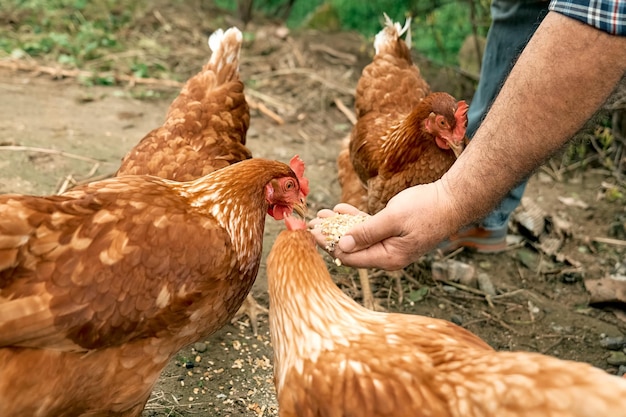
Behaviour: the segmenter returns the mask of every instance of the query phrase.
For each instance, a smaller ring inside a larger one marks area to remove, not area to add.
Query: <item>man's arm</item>
[[[483,123],[464,152],[442,179],[434,183],[409,188],[400,193],[390,201],[385,209],[354,228],[341,239],[334,253],[345,265],[398,269],[415,260],[466,224],[478,220],[497,204],[505,193],[536,168],[575,134],[608,97],[626,70],[626,37],[614,36],[554,12],[550,11],[521,55]],[[324,241],[318,230],[315,234],[319,243]],[[340,211],[351,211],[344,206]]]
[[[572,137],[606,100],[626,70],[626,37],[613,36],[560,14],[551,12],[543,22],[520,57],[480,128],[467,148],[455,164],[441,180],[451,195],[455,210],[461,217],[458,223],[463,224],[479,219],[497,204],[504,194],[535,169]]]

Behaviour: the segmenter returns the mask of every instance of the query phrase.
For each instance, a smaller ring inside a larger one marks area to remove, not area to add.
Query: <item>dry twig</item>
[[[107,178],[112,176],[112,174],[102,174],[97,176],[93,176],[100,166],[100,162],[94,164],[92,168],[82,180],[78,180],[71,174],[67,175],[56,192],[57,196],[58,195],[62,194],[70,188],[92,182]]]
[[[149,85],[172,88],[182,88],[183,83],[173,80],[149,78],[139,78],[122,74],[106,73],[101,73],[76,69],[70,70],[56,67],[44,66],[29,63],[17,60],[0,60],[0,68],[5,68],[17,71],[26,71],[38,74],[46,74],[56,78],[88,78],[86,79],[100,78],[105,76],[112,76],[116,83],[126,83],[131,87],[138,85]],[[249,96],[255,96],[259,99],[279,108],[286,108],[287,106],[275,99],[246,87],[246,98],[253,108],[257,108],[263,114],[279,124],[284,124],[282,118],[261,103],[251,100]]]
[[[484,311],[481,311],[481,314],[490,320],[498,324],[508,330],[515,335],[520,334],[515,329],[502,320],[496,317],[495,317]]]
[[[8,145],[3,145],[5,146],[0,146],[0,150],[19,151],[42,153],[56,155],[79,160],[87,162],[107,164],[112,164],[112,162],[105,161],[66,152],[53,149],[26,146]]]
[[[602,237],[593,237],[591,240],[595,242],[608,244],[618,246],[622,246],[626,247],[626,241],[624,240],[615,239]]]
[[[57,67],[53,67],[27,63],[19,60],[2,60],[0,63],[0,68],[5,68],[17,71],[27,71],[39,74],[41,73],[49,75],[55,78],[78,78],[80,77],[89,79],[107,76],[111,76],[118,83],[127,83],[131,86],[138,85],[156,85],[166,87],[173,87],[180,88],[183,84],[177,81],[151,78],[139,78],[132,76],[122,74],[108,73],[100,73],[76,69],[65,69]]]
[[[288,68],[284,69],[280,69],[260,74],[256,74],[254,78],[265,78],[289,75],[306,75],[311,79],[320,83],[331,89],[347,95],[354,96],[354,89],[346,87],[342,85],[326,79],[320,76],[313,70],[305,68],[295,68],[291,69]]]
[[[334,98],[334,102],[337,107],[347,118],[354,126],[356,123],[356,117],[354,113],[349,109],[347,107],[339,98]]]
[[[245,91],[246,95],[246,100],[249,100],[249,96],[253,96],[262,101],[272,106],[278,110],[283,113],[287,111],[290,106],[284,103],[273,97],[250,88],[246,87]]]
[[[556,347],[564,341],[564,337],[560,336],[557,340],[557,341],[545,348],[540,351],[541,354],[547,354]]]
[[[353,54],[338,51],[326,45],[322,44],[311,44],[309,47],[310,50],[316,52],[323,52],[329,55],[334,58],[338,59],[347,65],[351,66],[357,63],[357,57]]]
[[[247,97],[246,99],[250,107],[250,108],[258,110],[264,115],[272,120],[279,125],[283,125],[285,123],[283,118],[270,109],[263,103]]]

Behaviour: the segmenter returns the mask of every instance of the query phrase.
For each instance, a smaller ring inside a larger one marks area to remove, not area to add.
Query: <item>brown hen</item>
[[[587,364],[561,360],[536,353],[520,352],[496,352],[474,334],[447,321],[415,315],[374,312],[361,306],[343,293],[333,282],[310,234],[302,223],[292,218],[287,221],[289,230],[281,232],[271,249],[267,263],[270,303],[270,331],[274,354],[275,381],[281,417],[359,416],[378,417],[404,416],[455,417],[577,417],[626,416],[626,380],[608,374]]]
[[[252,157],[252,153],[245,145],[250,119],[249,109],[244,92],[244,85],[240,79],[239,68],[239,57],[243,39],[242,34],[236,27],[224,31],[219,29],[209,37],[209,45],[213,55],[200,72],[188,80],[177,97],[170,106],[164,124],[147,134],[124,158],[116,175],[146,174],[179,181],[187,181],[198,178],[215,170]],[[236,316],[249,315],[253,334],[257,334],[257,314],[268,312],[249,294]]]
[[[224,325],[235,313],[247,295],[257,274],[262,252],[261,246],[266,212],[279,220],[293,210],[304,211],[307,180],[301,177],[304,165],[295,157],[291,166],[275,161],[251,159],[221,169],[193,181],[181,183],[150,176],[124,176],[84,185],[60,196],[40,197],[7,194],[0,196],[0,416],[139,416],[162,369],[179,349],[207,336]],[[35,373],[25,373],[24,369],[35,369]]]
[[[244,93],[244,86],[239,76],[239,56],[242,43],[242,33],[234,27],[224,31],[219,29],[210,36],[209,43],[212,53],[210,60],[205,64],[201,71],[186,82],[180,93],[170,106],[163,125],[149,132],[122,160],[117,176],[133,174],[150,175],[178,181],[187,181],[199,178],[215,170],[252,157],[251,151],[245,146],[247,130],[250,122],[249,108]]]
[[[419,68],[413,63],[410,52],[410,19],[402,28],[399,23],[394,23],[385,15],[386,26],[376,36],[374,44],[376,53],[372,62],[364,68],[356,89],[355,107],[357,119],[348,143],[344,143],[337,160],[339,179],[342,188],[342,202],[350,204],[372,215],[383,209],[391,198],[399,192],[414,185],[432,182],[438,179],[449,169],[466,144],[467,104],[463,101],[458,102],[446,92],[431,93],[427,82],[422,78]],[[364,304],[369,308],[378,308],[371,293],[367,271],[360,268],[359,273],[361,279]],[[393,271],[401,298],[402,294],[399,278],[402,271]],[[406,33],[406,42],[400,37]]]

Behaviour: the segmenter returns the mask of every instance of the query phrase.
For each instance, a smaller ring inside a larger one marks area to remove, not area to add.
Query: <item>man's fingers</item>
[[[348,204],[344,203],[340,203],[333,208],[333,210],[327,209],[322,209],[318,211],[316,217],[308,222],[308,226],[311,230],[317,228],[319,224],[321,224],[324,219],[340,214],[363,215],[368,216],[368,214],[363,212]],[[315,239],[319,242],[318,238]]]
[[[332,209],[336,213],[344,214],[359,215],[367,215],[369,214],[359,210],[355,207],[349,204],[345,203],[339,203]]]
[[[325,218],[330,217],[337,215],[337,212],[333,210],[329,209],[322,209],[318,211],[317,216],[317,217],[321,218]]]
[[[367,268],[374,267],[387,270],[397,270],[402,268],[407,264],[400,259],[395,258],[389,252],[384,244],[378,243],[363,250],[351,253],[344,253],[337,247],[332,255],[340,260],[344,265],[361,268]]]
[[[402,268],[407,262],[391,254],[388,239],[399,237],[402,233],[400,222],[394,220],[384,209],[374,216],[370,216],[348,204],[339,204],[332,209],[322,209],[317,213],[317,217],[309,222],[309,228],[318,246],[326,250],[328,243],[327,236],[322,234],[320,224],[327,218],[338,214],[361,215],[367,216],[366,220],[353,226],[339,241],[335,246],[331,255],[339,260],[345,265],[357,267],[377,267],[390,270]]]
[[[330,217],[335,216],[337,213],[329,209],[323,209],[319,211],[318,210],[317,216],[318,217],[314,218],[308,222],[308,227],[311,229],[317,228],[317,227],[323,220],[324,219]]]
[[[400,232],[397,222],[392,222],[385,216],[384,209],[376,215],[368,217],[365,221],[354,226],[339,240],[338,246],[341,251],[345,253],[351,253],[368,248],[388,238],[398,236]]]

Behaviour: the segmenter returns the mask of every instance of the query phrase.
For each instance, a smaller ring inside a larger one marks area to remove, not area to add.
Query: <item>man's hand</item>
[[[438,243],[459,229],[462,225],[447,199],[443,185],[439,182],[411,187],[394,196],[382,211],[355,226],[342,237],[331,255],[338,259],[344,264],[356,267],[374,267],[390,270],[398,270],[415,261],[426,252],[436,247]],[[332,210],[321,210],[318,214],[318,218],[310,222],[315,239],[320,247],[325,248],[325,239],[319,227],[314,227],[324,218],[338,213],[357,214],[364,214],[352,206],[345,204],[339,204]]]
[[[508,191],[534,170],[549,156],[565,144],[606,99],[624,74],[626,58],[626,37],[610,35],[593,27],[551,11],[543,21],[519,58],[487,115],[470,143],[447,173],[439,180],[433,183],[411,187],[396,195],[383,210],[354,227],[341,238],[332,254],[343,263],[358,267],[377,267],[392,270],[400,269],[418,258],[465,225],[478,220],[488,213]]]

